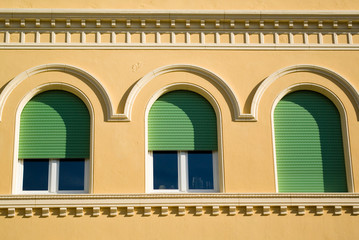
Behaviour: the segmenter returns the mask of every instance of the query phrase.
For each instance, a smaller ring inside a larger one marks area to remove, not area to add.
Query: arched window
[[[55,90],[51,90],[39,94],[34,97],[26,104],[21,113],[20,121],[19,150],[18,154],[20,171],[19,188],[19,192],[25,193],[30,192],[50,193],[73,192],[88,192],[88,170],[90,150],[90,116],[87,107],[77,96],[65,91]]]
[[[290,93],[280,100],[274,111],[274,128],[278,192],[348,192],[347,186],[341,123],[340,115],[336,107],[328,98],[314,91],[302,91],[304,90]]]
[[[217,132],[217,122],[216,115],[211,105],[205,98],[198,94],[190,91],[177,90],[165,94],[158,98],[151,108],[148,115],[148,146],[151,170],[151,175],[148,180],[151,186],[150,189],[155,191],[168,190],[187,192],[190,191],[218,191],[218,187]]]

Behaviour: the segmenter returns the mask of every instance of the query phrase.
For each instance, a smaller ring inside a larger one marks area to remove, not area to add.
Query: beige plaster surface
[[[98,90],[89,82],[64,72],[43,72],[24,79],[10,94],[5,103],[0,124],[0,195],[11,194],[14,181],[14,156],[17,151],[16,134],[18,109],[25,96],[34,89],[47,83],[63,83],[79,89],[88,99],[93,112],[92,121],[93,125],[90,193],[102,194],[145,193],[146,127],[146,110],[153,95],[166,86],[179,83],[193,84],[207,91],[218,105],[219,162],[221,193],[276,193],[276,186],[271,114],[276,100],[286,90],[297,84],[304,84],[304,89],[311,89],[310,84],[323,86],[334,94],[323,93],[336,103],[341,114],[346,154],[346,163],[349,178],[353,179],[353,191],[358,194],[359,174],[359,135],[358,114],[353,106],[355,102],[346,89],[332,79],[312,73],[302,72],[288,74],[275,80],[263,94],[258,104],[257,122],[233,122],[233,106],[218,84],[193,73],[185,72],[171,72],[156,77],[142,87],[133,104],[131,111],[131,122],[108,122],[104,103]],[[358,215],[352,214],[352,207],[343,207],[341,216],[333,214],[334,206],[324,208],[324,215],[316,215],[314,207],[306,207],[305,216],[297,215],[297,207],[288,206],[287,215],[279,215],[279,207],[271,207],[271,214],[264,217],[262,207],[254,207],[254,214],[248,217],[243,206],[237,208],[236,216],[230,216],[228,207],[220,206],[219,216],[213,216],[211,207],[203,207],[203,215],[195,216],[195,207],[186,207],[186,216],[179,216],[176,207],[169,207],[169,216],[161,216],[159,207],[152,208],[152,216],[143,216],[144,207],[135,207],[135,216],[126,216],[126,209],[119,206],[119,216],[109,217],[109,207],[101,205],[100,216],[93,217],[91,208],[84,208],[84,217],[75,217],[75,206],[69,207],[66,217],[59,217],[59,205],[50,207],[50,217],[41,217],[41,200],[38,206],[33,206],[33,217],[25,217],[23,207],[17,205],[15,217],[8,217],[8,209],[0,207],[0,239],[146,239],[289,239],[334,239],[353,240],[359,235]],[[19,74],[36,66],[54,63],[68,64],[84,70],[97,79],[107,91],[115,114],[123,113],[130,92],[139,80],[159,67],[175,64],[195,65],[217,74],[231,89],[237,98],[241,113],[250,114],[253,98],[261,83],[274,72],[289,66],[301,64],[317,65],[340,74],[357,90],[359,89],[359,51],[301,50],[297,51],[253,50],[208,50],[204,49],[160,50],[91,50],[87,49],[69,50],[20,50],[0,49],[0,92]],[[66,0],[60,1],[38,0],[0,0],[0,8],[12,8],[16,10],[27,8],[75,9],[114,10],[128,9],[149,11],[156,10],[275,10],[309,11],[359,10],[359,0],[221,0],[135,0]],[[11,32],[8,42],[19,44],[21,36],[19,32]],[[35,33],[25,33],[25,43],[35,43]],[[49,43],[51,38],[49,33],[40,33],[40,42]],[[264,43],[274,43],[273,34],[264,34]],[[288,34],[279,34],[279,43],[289,43]],[[323,35],[324,44],[333,44],[333,35]],[[207,43],[215,43],[214,34],[206,33],[205,38]],[[80,33],[72,33],[71,38],[75,44],[81,41]],[[303,43],[303,34],[294,34],[294,43]],[[338,43],[346,44],[348,40],[346,34],[339,35]],[[318,42],[317,34],[309,34],[309,44]],[[170,33],[162,33],[162,43],[170,42]],[[95,42],[95,33],[87,33],[87,42]],[[117,42],[125,42],[125,33],[117,33]],[[221,34],[221,43],[229,43],[229,34]],[[244,42],[244,34],[235,35],[236,43]],[[259,34],[250,34],[251,42],[259,42]],[[65,33],[58,33],[56,39],[65,43]],[[110,42],[110,34],[103,34],[102,43]],[[177,42],[185,41],[184,33],[178,33]],[[197,32],[191,36],[194,42],[199,42],[199,36]],[[140,34],[133,34],[133,41],[139,43]],[[148,34],[147,41],[154,42],[156,37]],[[1,33],[0,40],[5,42],[5,33]],[[352,42],[358,43],[355,33]]]
[[[223,154],[223,174],[224,192],[256,193],[267,192],[275,192],[274,156],[273,151],[271,114],[274,101],[280,93],[294,84],[303,83],[314,83],[325,87],[334,93],[343,103],[347,117],[349,148],[351,157],[347,164],[351,163],[354,175],[354,188],[359,182],[358,175],[354,173],[359,171],[357,142],[359,129],[353,103],[346,90],[330,79],[311,73],[293,73],[279,78],[265,91],[259,103],[257,122],[233,122],[230,102],[215,83],[191,73],[179,72],[168,73],[154,78],[142,88],[133,104],[130,122],[105,122],[104,105],[99,98],[99,94],[89,83],[65,73],[53,72],[45,72],[27,78],[17,86],[6,101],[0,126],[0,150],[2,154],[0,171],[1,177],[0,194],[11,194],[15,133],[15,119],[18,106],[25,95],[36,87],[46,83],[57,82],[70,84],[81,90],[89,99],[94,109],[94,124],[93,193],[145,193],[145,113],[149,100],[159,89],[174,83],[191,83],[206,89],[218,103],[222,124],[219,133],[223,141],[220,150]],[[359,82],[355,76],[359,76],[359,70],[356,66],[359,54],[347,51],[270,51],[170,50],[50,50],[1,50],[0,55],[3,60],[0,80],[3,87],[12,79],[22,72],[34,66],[51,63],[63,63],[79,67],[92,75],[106,88],[116,113],[122,113],[128,94],[136,82],[148,73],[159,67],[172,64],[193,64],[204,68],[218,75],[231,88],[238,99],[241,112],[249,114],[253,96],[261,82],[271,74],[287,66],[299,64],[309,64],[322,66],[340,74],[357,89]]]
[[[359,2],[351,0],[304,0],[300,1],[294,0],[254,0],[250,1],[244,0],[236,0],[238,1],[228,0],[219,1],[213,0],[196,0],[198,1],[186,0],[179,1],[173,0],[138,0],[134,1],[118,0],[104,0],[100,1],[96,0],[67,0],[54,2],[45,0],[3,0],[0,4],[0,8],[75,8],[98,9],[174,9],[215,10],[352,10],[359,9]]]

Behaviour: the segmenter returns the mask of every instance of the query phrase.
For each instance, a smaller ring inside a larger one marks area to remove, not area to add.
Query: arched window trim
[[[295,91],[304,90],[313,91],[321,94],[329,99],[336,107],[339,112],[340,116],[342,133],[344,153],[346,176],[348,192],[354,192],[354,187],[352,167],[351,160],[350,147],[348,126],[347,119],[347,114],[345,108],[343,104],[337,95],[330,90],[320,85],[312,83],[299,83],[288,87],[281,92],[276,98],[273,103],[271,111],[272,138],[273,148],[274,170],[275,178],[275,182],[276,192],[279,193],[278,186],[277,166],[276,153],[275,141],[274,122],[274,111],[277,105],[282,98],[288,94]]]
[[[86,106],[89,112],[90,116],[90,155],[88,161],[88,166],[85,166],[85,170],[87,170],[85,178],[87,177],[87,182],[85,181],[85,190],[87,191],[81,193],[93,193],[93,156],[94,116],[94,112],[93,107],[90,101],[86,95],[80,90],[74,86],[64,83],[46,83],[35,88],[28,92],[21,100],[16,111],[15,133],[14,144],[13,172],[12,191],[13,194],[25,194],[20,188],[20,181],[22,178],[21,173],[22,167],[20,166],[20,162],[18,158],[19,142],[20,126],[21,114],[24,108],[29,101],[35,96],[43,92],[53,90],[59,90],[66,91],[73,94],[81,99]],[[43,194],[52,194],[54,193],[44,192]],[[29,191],[28,194],[32,194],[34,193]]]
[[[212,192],[225,192],[224,177],[224,171],[222,143],[222,124],[221,113],[219,105],[216,100],[208,91],[201,87],[197,85],[188,83],[175,83],[166,86],[157,91],[150,99],[147,104],[145,115],[145,154],[146,152],[145,161],[145,181],[146,179],[145,189],[146,193],[162,193],[166,192],[171,193],[175,192],[180,193],[180,191],[176,190],[162,190],[164,191],[153,190],[153,167],[152,156],[148,149],[148,118],[149,112],[152,106],[157,99],[161,96],[169,92],[177,90],[186,90],[194,92],[200,95],[206,99],[212,106],[215,112],[217,120],[217,131],[218,151],[213,153],[217,159],[216,165],[217,169],[214,179],[215,191],[209,191]],[[197,190],[194,192],[209,192],[204,190]]]

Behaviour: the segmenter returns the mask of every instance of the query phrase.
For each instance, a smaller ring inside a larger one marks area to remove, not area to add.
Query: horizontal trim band
[[[50,17],[62,16],[64,15],[73,17],[78,16],[88,16],[94,18],[98,16],[108,16],[121,15],[125,16],[132,15],[137,15],[157,17],[175,17],[192,15],[205,16],[210,15],[213,17],[219,17],[224,18],[227,16],[244,16],[261,18],[265,17],[284,16],[290,17],[297,16],[304,16],[328,18],[328,17],[354,17],[359,19],[359,11],[355,10],[340,10],[336,11],[316,10],[298,10],[294,11],[290,10],[237,10],[142,10],[120,9],[122,10],[114,9],[39,9],[35,8],[27,9],[4,8],[0,10],[0,15],[15,18],[24,15],[40,15]]]
[[[294,50],[299,51],[323,50],[327,51],[346,50],[354,51],[359,50],[359,45],[342,45],[338,46],[334,45],[328,46],[319,45],[315,46],[313,45],[307,46],[298,46],[288,45],[282,46],[274,45],[276,46],[260,45],[249,45],[225,46],[221,45],[213,46],[206,46],[176,45],[158,45],[154,46],[146,45],[112,45],[108,44],[81,45],[77,46],[71,45],[26,45],[0,44],[0,49],[16,50],[29,49],[42,49],[44,50],[59,49],[63,50],[86,49],[98,50],[103,49],[143,49],[153,49],[160,50],[158,49],[169,50],[181,49],[206,50],[284,50],[282,51],[290,50],[290,51]]]
[[[290,206],[315,206],[319,205],[326,206],[333,206],[337,205],[346,206],[352,206],[359,205],[359,194],[354,194],[350,193],[344,194],[335,193],[331,194],[102,194],[56,195],[4,195],[0,196],[0,208],[15,207],[29,207],[62,206],[81,206],[85,207],[100,206],[155,206],[198,206],[196,205],[209,206],[215,205],[224,206],[262,206],[266,205],[273,206],[279,206],[283,205]]]

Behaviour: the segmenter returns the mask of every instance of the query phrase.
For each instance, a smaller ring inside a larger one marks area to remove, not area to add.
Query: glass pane
[[[192,151],[188,153],[188,165],[189,185],[189,189],[213,189],[213,159],[211,151]]]
[[[24,160],[23,173],[23,190],[31,191],[44,190],[48,190],[48,182],[49,166],[49,162],[46,158],[46,160],[40,159],[26,159],[28,160]]]
[[[178,159],[176,151],[153,151],[153,171],[154,189],[178,189]]]
[[[85,160],[81,159],[63,159],[65,160],[60,160],[59,175],[59,190],[84,190],[84,182],[85,164]]]

